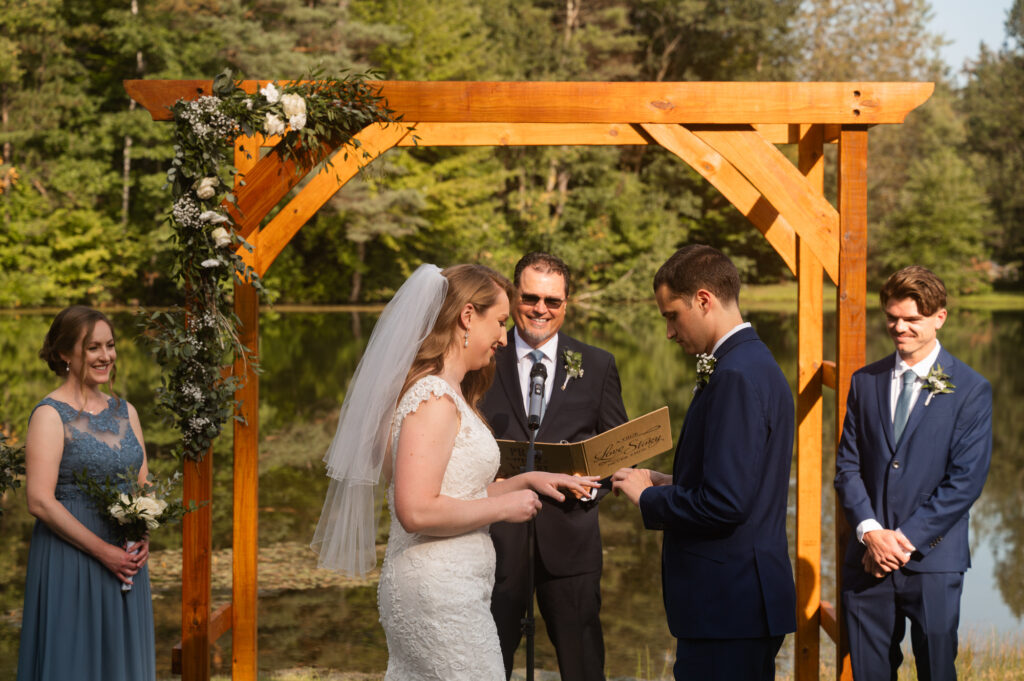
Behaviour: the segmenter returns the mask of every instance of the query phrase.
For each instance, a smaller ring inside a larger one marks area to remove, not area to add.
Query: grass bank
[[[744,310],[790,312],[795,312],[798,288],[795,281],[777,284],[744,286],[741,290],[741,306]],[[947,305],[952,309],[1001,310],[1024,310],[1024,293],[1014,292],[994,292],[985,294],[951,297]],[[836,287],[827,282],[823,289],[824,306],[826,311],[834,309],[836,297]],[[877,292],[869,289],[867,303],[869,308],[878,308]]]

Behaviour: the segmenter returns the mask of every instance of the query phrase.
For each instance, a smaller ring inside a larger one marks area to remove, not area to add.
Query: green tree
[[[912,263],[923,265],[940,274],[949,291],[955,295],[983,292],[990,289],[984,247],[984,233],[990,221],[986,195],[975,179],[973,171],[956,149],[947,147],[911,164],[907,182],[902,188],[895,212],[888,218],[888,228],[881,238],[876,256],[885,270],[890,272]]]
[[[1015,0],[1006,20],[1006,40],[1001,49],[994,52],[983,46],[978,58],[967,66],[967,83],[962,94],[962,107],[967,119],[967,146],[991,201],[995,227],[991,246],[995,260],[1009,268],[1007,276],[1019,286],[1024,279],[1021,274],[1024,263],[1024,198],[1019,189],[1024,170],[1024,111],[1021,106],[1024,96],[1024,0]]]

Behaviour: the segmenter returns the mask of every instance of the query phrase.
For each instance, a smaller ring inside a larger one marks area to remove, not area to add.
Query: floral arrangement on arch
[[[211,94],[176,102],[172,108],[174,128],[174,156],[167,174],[174,200],[169,219],[176,248],[173,275],[181,282],[186,305],[147,314],[144,323],[157,360],[164,369],[157,401],[174,421],[182,437],[175,453],[200,461],[235,410],[234,393],[240,382],[222,370],[235,354],[252,358],[237,336],[231,294],[235,278],[250,282],[261,294],[265,292],[257,274],[238,253],[239,247],[252,249],[238,233],[226,206],[235,202],[233,191],[237,169],[233,166],[234,142],[239,135],[281,138],[274,149],[282,159],[294,161],[299,172],[329,163],[329,155],[339,148],[359,149],[356,133],[373,123],[395,123],[399,120],[367,79],[377,74],[347,74],[342,79],[326,78],[317,70],[301,81],[269,82],[254,93],[245,92],[227,69],[215,78]]]

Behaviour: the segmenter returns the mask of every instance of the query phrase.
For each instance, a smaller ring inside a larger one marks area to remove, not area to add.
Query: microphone
[[[535,430],[539,429],[541,418],[542,405],[545,392],[545,383],[547,376],[547,369],[541,361],[536,361],[533,366],[530,375],[529,402],[529,409],[527,425],[530,430]]]

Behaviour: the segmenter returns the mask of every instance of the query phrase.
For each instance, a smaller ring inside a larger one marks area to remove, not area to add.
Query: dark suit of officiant
[[[774,657],[784,635],[795,630],[795,591],[786,535],[786,516],[794,431],[794,401],[787,381],[769,350],[749,326],[728,337],[714,353],[717,363],[707,384],[695,393],[686,415],[673,463],[672,484],[645,488],[638,500],[646,528],[664,530],[662,565],[664,603],[670,630],[686,651],[686,669],[676,669],[676,678],[708,679],[730,678],[714,668],[716,661],[755,657],[771,668],[758,678],[774,678]],[[751,663],[739,665],[750,670]]]
[[[562,679],[567,681],[603,679],[604,647],[599,616],[602,552],[596,501],[582,502],[570,497],[560,504],[542,495],[543,506],[535,520],[535,582],[538,605],[556,652]],[[614,358],[610,353],[559,333],[552,389],[535,441],[540,442],[578,442],[620,425],[627,420]],[[507,675],[511,675],[514,655],[522,637],[521,620],[527,606],[527,524],[496,523],[490,529],[497,556],[496,580],[491,607],[498,629]],[[528,441],[527,418],[517,364],[514,331],[509,332],[507,347],[497,349],[495,381],[480,405],[497,439]],[[566,378],[563,353],[567,350],[581,353],[583,376],[569,380],[565,390],[560,389]]]

